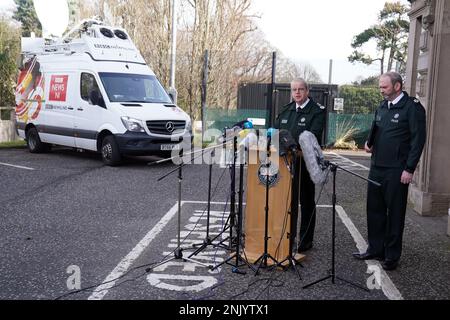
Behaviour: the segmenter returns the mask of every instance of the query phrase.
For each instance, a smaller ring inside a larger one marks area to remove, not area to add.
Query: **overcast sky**
[[[379,66],[367,66],[360,64],[354,65],[347,62],[347,57],[352,53],[351,42],[353,37],[377,22],[377,16],[387,0],[258,0],[253,0],[253,11],[261,16],[261,19],[255,19],[258,25],[266,35],[267,39],[280,51],[286,56],[296,61],[311,64],[319,73],[324,82],[328,81],[329,60],[333,59],[334,68],[332,82],[336,84],[350,83],[360,76],[365,77],[378,74]],[[5,12],[6,8],[10,8],[14,0],[0,0],[0,12]],[[58,0],[45,0],[52,9],[52,20],[56,20],[60,16],[54,12],[55,6],[51,4]],[[370,51],[374,52],[375,46],[373,45],[366,48]],[[405,5],[409,3],[405,0],[398,0]]]
[[[366,77],[380,72],[378,66],[353,65],[347,62],[347,58],[352,52],[351,44],[353,37],[377,22],[377,16],[387,0],[275,0],[253,0],[253,11],[259,13],[262,19],[256,19],[257,23],[266,35],[267,39],[286,56],[296,61],[307,62],[314,66],[320,74],[323,81],[328,82],[329,59],[333,59],[334,68],[332,82],[338,84],[348,83],[355,80],[359,75]],[[375,44],[367,47],[369,51],[374,52]],[[399,0],[403,4],[408,4],[407,0]]]

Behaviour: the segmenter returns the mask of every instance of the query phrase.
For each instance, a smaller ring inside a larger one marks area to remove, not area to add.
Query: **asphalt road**
[[[230,252],[226,248],[209,245],[190,261],[174,259],[173,251],[177,246],[177,207],[179,182],[176,172],[158,183],[159,178],[175,168],[174,164],[146,165],[155,158],[145,157],[128,158],[124,166],[113,168],[104,166],[98,154],[59,148],[47,154],[32,155],[25,149],[0,149],[0,293],[0,300],[40,300],[44,299],[85,300],[218,300],[222,301],[245,300],[428,300],[450,299],[450,240],[446,235],[447,217],[423,218],[408,210],[404,240],[404,250],[399,269],[389,272],[383,271],[377,261],[364,262],[353,260],[351,252],[364,249],[366,236],[365,198],[366,182],[352,172],[367,178],[369,162],[368,157],[327,154],[327,158],[340,166],[336,174],[337,196],[335,264],[337,277],[335,283],[328,279],[306,289],[301,287],[330,274],[332,250],[331,243],[332,210],[331,206],[332,178],[322,189],[317,188],[318,202],[316,235],[313,249],[308,252],[302,267],[297,267],[300,279],[292,267],[286,271],[261,269],[257,276],[246,264],[237,266],[234,258],[212,272],[207,266],[216,266],[229,258]],[[205,237],[208,188],[208,165],[190,165],[183,168],[182,191],[182,205],[180,225],[185,257],[190,255],[192,243],[201,243]],[[214,165],[212,177],[213,192],[210,231],[213,237],[223,229],[229,214],[230,170]],[[216,239],[221,240],[229,235],[227,231]]]

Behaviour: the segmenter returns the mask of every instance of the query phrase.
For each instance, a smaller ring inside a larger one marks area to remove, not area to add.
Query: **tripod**
[[[233,266],[232,271],[234,273],[244,275],[247,273],[239,269],[240,265],[241,267],[240,261],[247,265],[254,272],[253,266],[248,262],[248,260],[243,258],[240,253],[242,233],[243,215],[243,183],[244,179],[243,175],[244,171],[244,162],[241,156],[240,166],[239,181],[238,211],[238,216],[237,214],[238,221],[237,225],[236,246],[236,252],[231,256],[227,259],[218,265],[213,268],[212,271],[224,264],[228,264]],[[233,265],[228,262],[235,259],[235,264]],[[233,173],[233,178],[235,175]],[[233,185],[232,189],[235,187]],[[229,227],[232,228],[232,226]]]
[[[210,269],[213,267],[211,265],[207,265],[198,261],[194,260],[189,257],[183,257],[183,250],[184,250],[181,246],[181,198],[182,182],[183,178],[182,173],[182,168],[187,164],[182,161],[182,155],[180,152],[180,158],[182,162],[178,167],[168,173],[157,180],[159,182],[169,176],[173,173],[178,171],[178,199],[177,222],[177,247],[174,252],[174,256],[163,261],[154,266],[149,270],[152,270],[164,264],[174,260],[179,260],[192,262],[203,266]]]
[[[199,253],[206,248],[211,245],[214,247],[221,247],[226,248],[222,243],[214,244],[213,241],[220,236],[220,234],[216,237],[213,239],[211,239],[210,234],[210,218],[211,198],[211,194],[212,172],[212,166],[213,162],[210,158],[209,170],[208,187],[208,192],[207,213],[206,234],[205,239],[204,239],[202,244],[195,244],[191,245],[195,248],[198,247],[198,249],[192,253],[189,257],[190,258],[197,255]],[[214,157],[215,153],[215,149],[213,149],[211,153],[211,157],[212,159]]]
[[[255,277],[258,273],[260,268],[263,266],[267,269],[267,263],[268,259],[272,260],[276,266],[279,262],[268,253],[268,243],[269,239],[268,232],[269,207],[269,188],[270,168],[271,164],[270,160],[271,150],[270,151],[271,143],[271,136],[269,133],[267,141],[266,160],[266,169],[265,192],[265,225],[264,248],[264,253],[254,262],[255,266],[259,261],[259,264],[255,272]]]
[[[308,288],[316,284],[331,278],[332,284],[335,284],[336,279],[368,292],[370,292],[368,288],[365,288],[348,280],[347,280],[336,275],[335,266],[335,242],[336,210],[336,202],[337,198],[336,193],[336,178],[337,168],[340,168],[342,170],[360,178],[376,185],[381,186],[380,184],[376,182],[361,176],[357,174],[347,170],[337,165],[327,161],[324,161],[324,165],[329,168],[333,175],[333,183],[332,206],[332,248],[331,265],[331,269],[330,274],[323,278],[306,285],[302,287],[304,289]]]

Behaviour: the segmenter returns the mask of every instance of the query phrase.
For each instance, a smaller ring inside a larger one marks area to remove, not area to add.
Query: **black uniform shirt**
[[[388,107],[388,101],[382,102],[375,114],[375,120],[377,128],[373,147],[372,158],[372,165],[380,167],[397,168],[402,168],[410,173],[414,173],[422,152],[426,138],[426,115],[425,110],[421,104],[417,99],[410,97],[404,91],[404,96],[395,106]]]
[[[297,143],[301,133],[306,130],[312,132],[316,137],[319,144],[321,144],[323,128],[324,130],[326,112],[325,107],[321,106],[310,99],[309,103],[302,109],[297,112],[296,109],[296,103],[292,102],[286,106],[282,107],[281,111],[277,117],[275,123],[275,128],[282,130],[285,129],[289,131],[294,139]]]

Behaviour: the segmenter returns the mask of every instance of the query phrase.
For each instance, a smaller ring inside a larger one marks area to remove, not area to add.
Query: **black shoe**
[[[307,251],[311,249],[313,247],[313,243],[311,242],[303,244],[301,244],[298,248],[298,253],[302,253]]]
[[[356,252],[352,254],[354,258],[355,258],[359,260],[377,260],[381,261],[384,260],[384,257],[381,255],[374,254],[366,252],[364,253],[363,253]]]
[[[388,271],[395,270],[397,268],[398,264],[398,260],[385,260],[382,264],[383,269]]]

